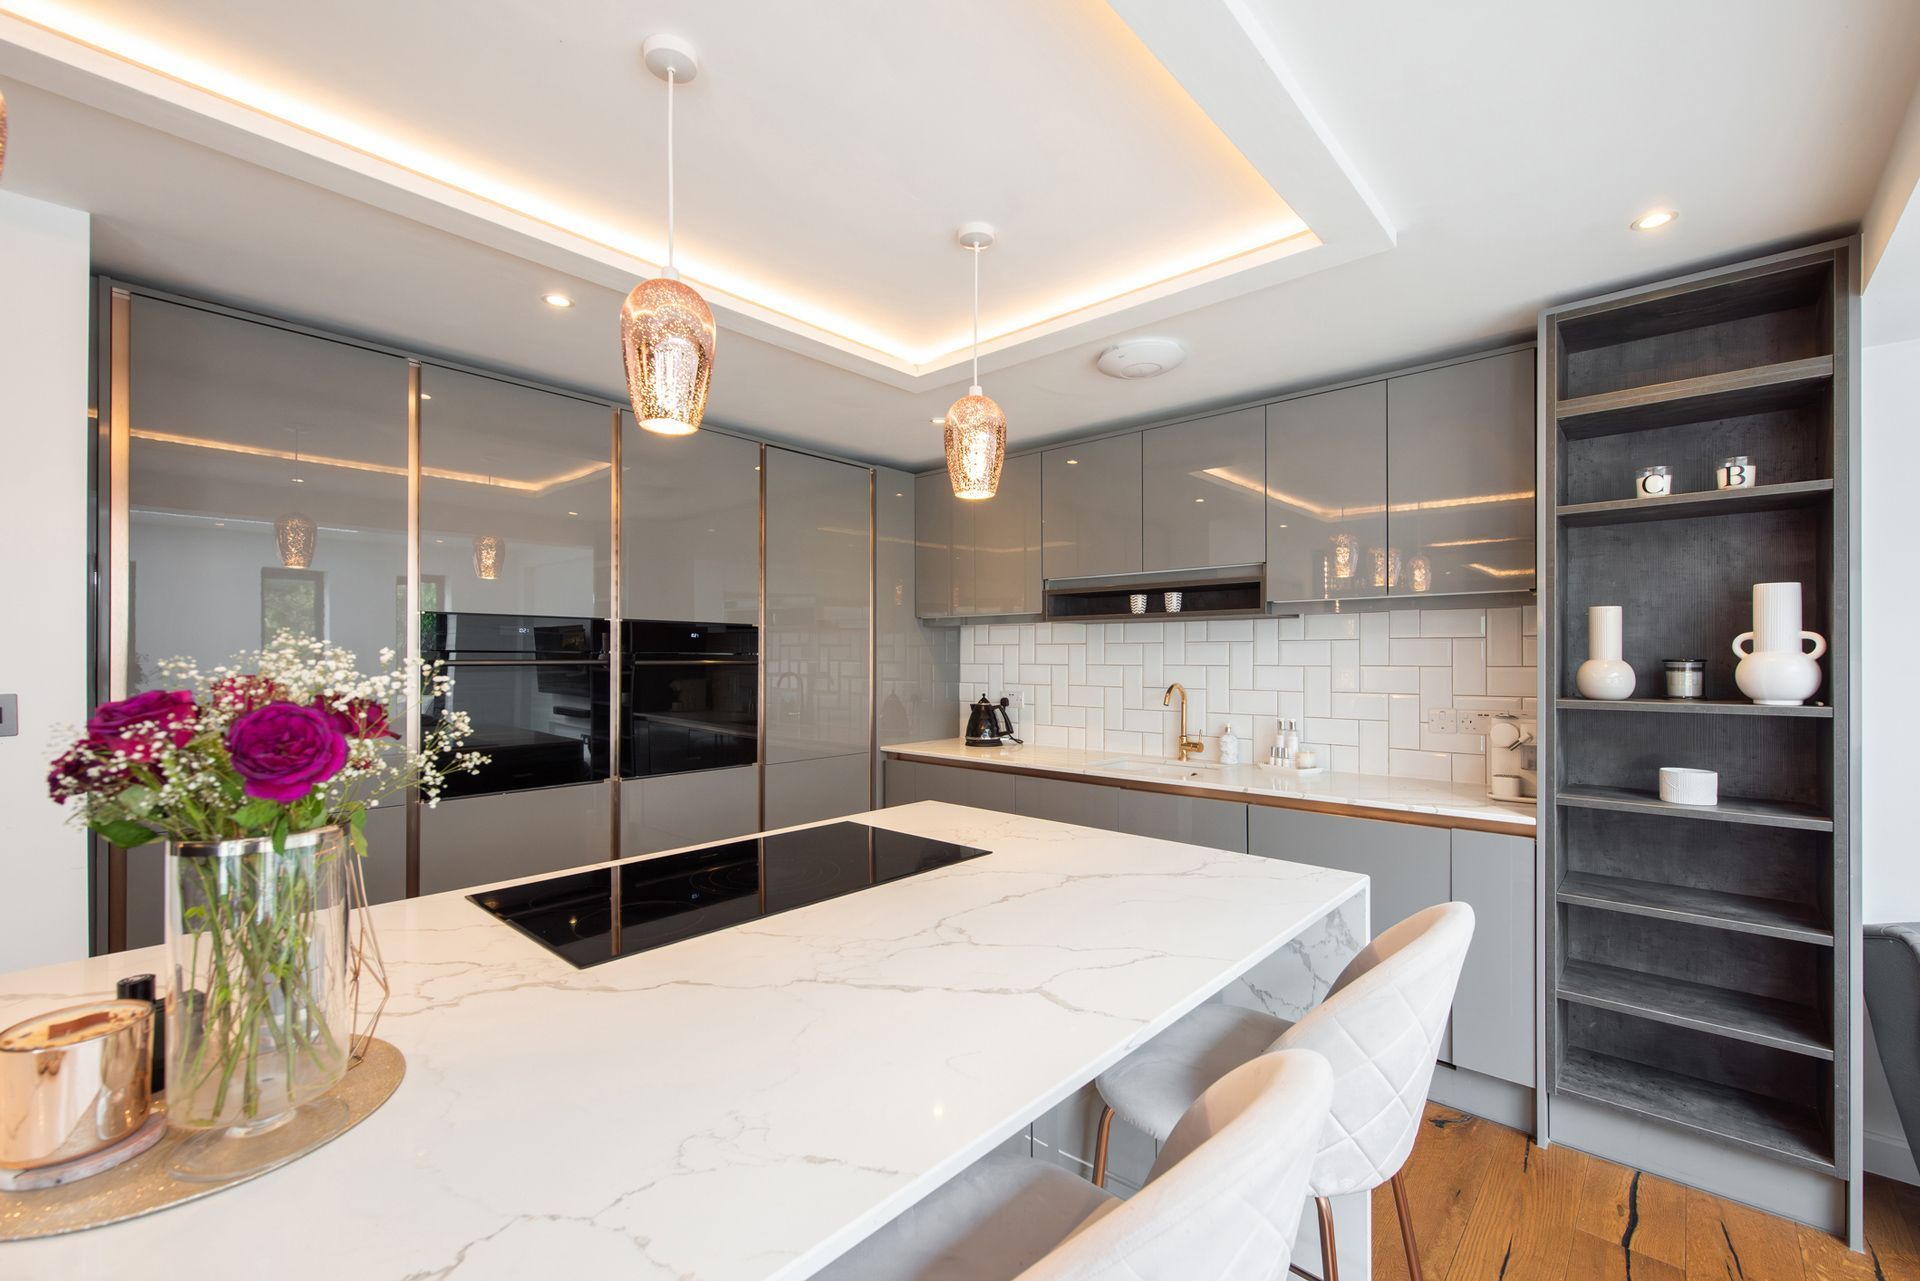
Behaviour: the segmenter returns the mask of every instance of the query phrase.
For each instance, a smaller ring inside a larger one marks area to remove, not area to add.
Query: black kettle
[[[1003,697],[996,706],[983,694],[977,702],[971,705],[969,718],[965,734],[965,744],[969,746],[996,747],[1009,743],[1019,744],[1023,741],[1014,736],[1013,727],[1008,710],[1009,700]]]

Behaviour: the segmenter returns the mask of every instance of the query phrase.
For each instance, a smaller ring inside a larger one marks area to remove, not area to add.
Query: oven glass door
[[[605,623],[599,620],[508,615],[424,614],[425,657],[444,662],[454,679],[452,691],[427,703],[425,717],[429,726],[445,711],[466,711],[474,731],[463,747],[490,757],[477,773],[452,774],[442,795],[458,797],[598,781],[609,775],[610,685]]]
[[[757,629],[752,626],[629,619],[624,637],[624,662],[622,772],[625,777],[642,777],[750,765],[758,760],[758,710],[759,678]]]

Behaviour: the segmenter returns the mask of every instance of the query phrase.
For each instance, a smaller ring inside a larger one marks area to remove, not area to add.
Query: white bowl
[[[1715,771],[1677,767],[1660,767],[1658,774],[1658,793],[1661,800],[1674,804],[1705,807],[1717,806],[1717,790],[1718,776]]]

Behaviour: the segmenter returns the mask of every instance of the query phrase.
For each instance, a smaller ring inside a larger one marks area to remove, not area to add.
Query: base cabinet
[[[747,835],[760,830],[757,767],[747,766],[626,780],[621,784],[621,856],[629,857]]]
[[[892,806],[931,800],[1008,813],[1016,813],[1016,776],[983,770],[955,768],[889,758],[885,765],[883,806]]]
[[[1247,852],[1247,804],[1226,801],[1134,791],[1097,784],[1019,776],[1015,777],[1017,814],[1237,852]]]

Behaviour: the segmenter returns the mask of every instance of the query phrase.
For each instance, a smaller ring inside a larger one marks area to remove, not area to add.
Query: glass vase
[[[168,845],[166,928],[172,979],[168,1007],[166,1106],[170,1125],[203,1132],[178,1147],[169,1171],[184,1179],[227,1180],[275,1166],[326,1141],[346,1125],[347,1107],[328,1093],[347,1071],[353,1023],[348,947],[347,840],[343,828],[331,827],[290,835],[278,852],[269,838]]]

